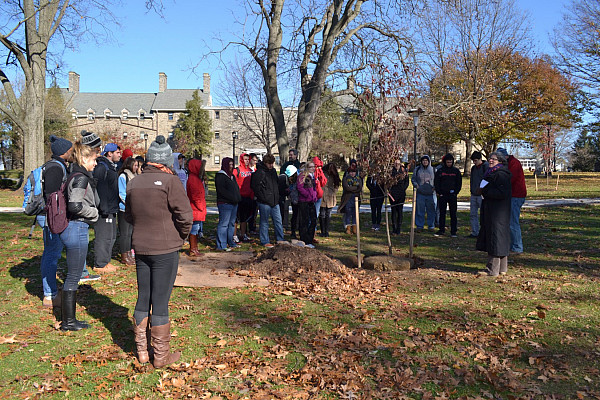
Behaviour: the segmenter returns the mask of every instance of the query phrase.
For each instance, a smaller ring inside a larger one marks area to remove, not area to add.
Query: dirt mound
[[[311,275],[317,273],[331,273],[337,275],[343,275],[347,274],[346,268],[339,260],[333,259],[315,249],[290,245],[279,244],[259,255],[250,263],[249,268],[258,275],[270,278],[279,278],[289,280],[300,279],[308,274]]]

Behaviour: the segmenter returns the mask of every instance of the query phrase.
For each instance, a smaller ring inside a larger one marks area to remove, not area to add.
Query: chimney
[[[210,79],[211,81],[210,74],[208,73],[204,73],[203,76],[203,93],[206,95],[210,95]]]
[[[69,71],[69,82],[68,91],[72,93],[77,93],[79,92],[80,80],[80,75],[75,72],[71,71]]]
[[[159,92],[165,92],[165,91],[167,88],[167,76],[164,72],[160,72],[159,75]]]
[[[347,80],[347,89],[353,91],[354,93],[355,87],[355,82],[354,77],[348,77]]]

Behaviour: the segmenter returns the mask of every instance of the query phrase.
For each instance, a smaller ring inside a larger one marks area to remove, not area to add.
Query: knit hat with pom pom
[[[162,164],[166,166],[172,166],[173,162],[172,153],[171,147],[167,144],[164,136],[159,135],[150,145],[147,151],[146,157],[146,161],[156,163]]]

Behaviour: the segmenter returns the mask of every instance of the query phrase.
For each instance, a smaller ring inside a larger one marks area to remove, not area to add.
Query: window
[[[219,139],[220,137],[220,132],[216,131],[215,134],[215,139]]]
[[[129,118],[128,117],[129,111],[127,109],[123,109],[121,112],[121,118],[125,120]]]
[[[220,156],[214,156],[214,164],[216,165],[220,165]]]
[[[93,111],[89,111],[87,115],[87,119],[90,120],[94,120],[95,116],[95,113]]]
[[[174,119],[174,114],[173,112],[169,112],[168,115],[168,120],[171,121]]]
[[[220,111],[215,111],[215,119],[220,119]]]
[[[234,113],[233,115],[233,119],[236,120],[238,120],[238,116],[239,117],[237,113]]]
[[[139,117],[141,120],[145,119],[145,113],[141,112],[139,115]]]

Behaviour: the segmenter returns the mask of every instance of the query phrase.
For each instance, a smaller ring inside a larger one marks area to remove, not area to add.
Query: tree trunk
[[[32,78],[26,83],[25,94],[25,129],[23,136],[24,174],[26,176],[33,170],[44,163],[44,118],[45,96],[46,89],[45,85],[46,67],[46,47],[44,43],[37,41],[32,44],[28,44],[30,48],[29,53],[29,64],[31,68]]]

